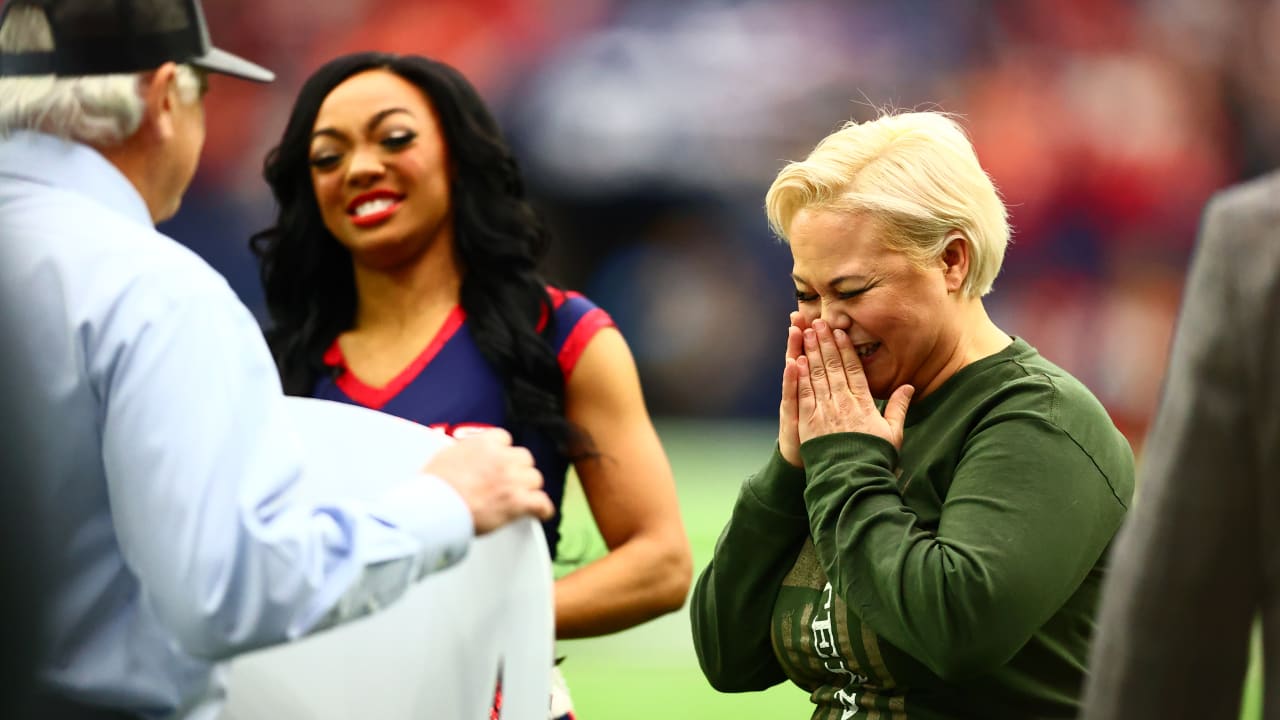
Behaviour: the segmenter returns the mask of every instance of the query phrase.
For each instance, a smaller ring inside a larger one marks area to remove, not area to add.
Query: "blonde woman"
[[[1010,233],[1005,208],[959,125],[941,113],[905,113],[847,125],[820,142],[807,159],[784,167],[765,197],[769,222],[792,251],[797,304],[788,333],[777,448],[761,471],[746,481],[711,562],[698,579],[691,606],[695,644],[704,672],[714,687],[727,692],[760,690],[788,679],[812,694],[815,718],[1075,717],[1107,549],[1130,503],[1134,473],[1131,449],[1090,391],[1024,341],[1008,336],[988,317],[982,302],[1000,268]]]

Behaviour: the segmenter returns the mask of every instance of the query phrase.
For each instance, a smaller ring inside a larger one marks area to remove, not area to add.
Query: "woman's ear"
[[[948,233],[945,246],[940,260],[948,293],[959,293],[970,270],[970,243],[963,233],[955,229]]]
[[[167,62],[155,70],[144,75],[141,80],[141,93],[144,103],[144,114],[142,127],[152,133],[157,139],[166,140],[174,135],[173,111],[177,100],[177,89],[176,85],[177,65],[172,62]]]

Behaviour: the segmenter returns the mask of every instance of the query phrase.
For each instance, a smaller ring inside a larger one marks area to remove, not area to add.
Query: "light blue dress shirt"
[[[19,338],[4,352],[19,353],[35,368],[31,384],[41,404],[25,413],[39,440],[37,472],[57,587],[48,605],[52,651],[42,677],[54,690],[83,703],[127,710],[153,717],[203,714],[217,704],[214,663],[249,649],[291,639],[389,602],[418,577],[459,560],[473,535],[471,516],[459,495],[440,479],[419,475],[397,480],[381,498],[300,504],[290,500],[290,488],[306,480],[297,437],[291,429],[275,367],[255,320],[220,275],[190,251],[155,230],[141,196],[121,173],[92,148],[38,133],[18,132],[0,141],[0,299],[19,321]]]

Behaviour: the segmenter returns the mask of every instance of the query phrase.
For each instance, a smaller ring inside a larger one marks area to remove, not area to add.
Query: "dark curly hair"
[[[260,262],[260,272],[272,324],[266,333],[287,394],[309,395],[326,367],[322,355],[338,335],[353,327],[357,302],[351,254],[327,229],[319,212],[309,168],[310,137],[322,102],[337,85],[354,75],[372,69],[387,69],[420,88],[434,108],[453,163],[454,249],[463,272],[459,298],[479,350],[503,380],[507,414],[518,443],[523,431],[536,430],[552,438],[560,452],[574,460],[589,455],[590,439],[564,417],[564,379],[550,342],[554,317],[546,283],[535,268],[548,249],[550,235],[526,199],[521,174],[497,124],[474,87],[455,68],[427,58],[380,53],[357,53],[336,58],[318,69],[302,86],[279,144],[268,153],[263,172],[279,207],[275,225],[253,235],[249,246]],[[544,316],[548,320],[540,332],[536,326]]]

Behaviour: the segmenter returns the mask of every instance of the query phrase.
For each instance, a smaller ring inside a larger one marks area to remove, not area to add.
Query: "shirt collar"
[[[16,177],[83,195],[94,201],[149,227],[155,227],[144,200],[130,181],[112,164],[97,151],[85,144],[34,131],[17,131],[0,140],[0,177]]]

